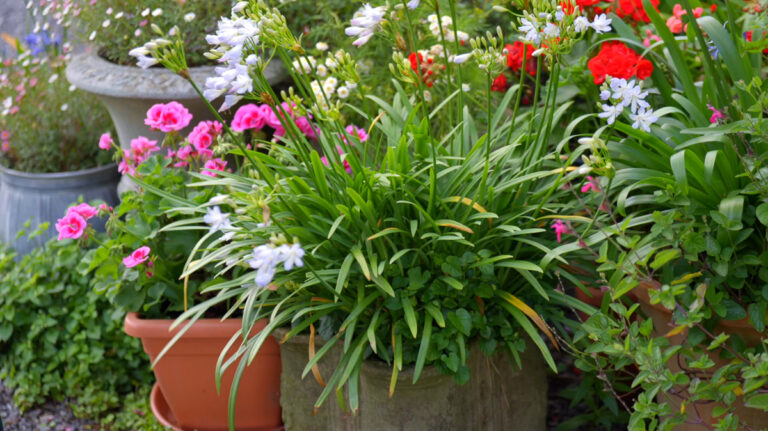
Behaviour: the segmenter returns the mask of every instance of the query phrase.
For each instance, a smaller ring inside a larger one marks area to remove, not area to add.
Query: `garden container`
[[[213,120],[214,116],[201,98],[187,80],[162,67],[144,69],[134,66],[126,66],[113,63],[91,51],[73,56],[66,70],[67,79],[78,88],[97,95],[107,108],[113,120],[121,147],[126,149],[130,148],[130,141],[140,135],[161,142],[165,133],[151,130],[144,122],[148,110],[155,104],[176,101],[185,106],[193,116],[193,120],[187,129],[181,131],[186,135],[200,121]],[[215,68],[211,66],[189,68],[189,74],[199,88],[203,89],[207,78],[215,75]],[[272,62],[263,73],[271,85],[283,81],[285,73],[278,62]],[[119,190],[120,194],[129,187],[130,182],[126,179],[121,180]]]
[[[310,373],[301,381],[301,373],[309,358],[308,337],[298,335],[281,344],[283,368],[280,391],[284,394],[283,413],[286,431],[338,430],[343,431],[393,431],[512,430],[545,431],[547,385],[545,364],[537,349],[529,341],[525,353],[520,355],[522,367],[518,368],[504,352],[487,358],[477,347],[472,348],[468,361],[470,380],[466,385],[458,385],[451,376],[442,375],[435,367],[425,367],[417,383],[412,385],[413,367],[408,367],[399,374],[394,396],[389,398],[389,389],[392,367],[376,359],[364,360],[360,374],[359,397],[359,411],[353,416],[341,412],[332,397],[327,399],[316,415],[312,416],[314,403],[323,388]],[[320,375],[328,380],[340,357],[341,349],[341,345],[330,350],[328,356],[320,362]],[[275,333],[278,339],[285,335],[285,331]]]
[[[675,327],[672,318],[672,313],[660,304],[651,304],[648,289],[655,289],[659,286],[652,282],[643,282],[632,291],[632,295],[636,298],[645,314],[653,320],[654,336],[658,337],[663,336]],[[713,331],[714,336],[722,333],[737,334],[751,347],[758,345],[768,334],[758,332],[748,323],[747,319],[733,321],[720,320]],[[768,412],[746,407],[743,398],[739,397],[734,403],[735,412],[741,421],[745,422],[753,429],[768,429]],[[697,404],[696,408],[702,418],[709,423],[704,425],[692,424],[684,424],[676,427],[675,431],[700,431],[711,430],[713,425],[717,423],[717,419],[712,419],[712,410],[719,405],[714,402],[703,404]],[[730,360],[719,358],[719,349],[708,353],[710,358],[715,364],[714,370],[729,364]],[[679,372],[682,359],[678,359],[676,354],[668,363],[669,369],[673,372]],[[681,344],[684,340],[686,332],[668,337],[672,345]],[[680,404],[675,397],[664,397],[665,402],[671,399],[670,403],[673,410],[679,410]],[[687,410],[693,415],[693,409],[690,405]]]
[[[228,431],[228,405],[229,393],[236,365],[225,372],[222,382],[221,395],[217,393],[215,381],[215,369],[219,355],[233,335],[241,330],[241,319],[201,319],[196,322],[176,343],[154,367],[157,382],[152,395],[151,403],[155,416],[165,425],[177,430],[190,431]],[[246,369],[239,386],[235,418],[237,431],[269,431],[282,429],[280,405],[280,375],[281,371],[280,350],[275,340],[268,339],[252,363]],[[145,350],[153,362],[178,330],[169,331],[173,320],[155,319],[140,319],[136,313],[128,313],[125,322],[125,330],[129,335],[140,338]],[[254,328],[258,331],[264,327],[265,322],[259,322]]]
[[[115,205],[118,200],[116,189],[120,177],[115,163],[99,167],[69,172],[47,173],[30,173],[17,171],[0,166],[0,242],[10,243],[20,254],[26,254],[33,248],[56,234],[55,225],[56,221],[65,215],[67,208],[77,202],[81,196],[85,201],[102,200],[110,205]],[[23,229],[24,223],[31,219],[32,223],[28,231],[34,230],[41,223],[50,221],[50,225],[42,236],[31,240],[25,237],[14,240],[18,232]],[[105,220],[97,217],[88,221],[95,229],[103,229]]]

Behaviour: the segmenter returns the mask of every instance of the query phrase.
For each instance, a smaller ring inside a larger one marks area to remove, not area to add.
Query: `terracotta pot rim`
[[[659,311],[671,316],[673,313],[665,307],[660,304],[650,304],[650,297],[647,291],[652,289],[657,290],[660,285],[657,281],[642,281],[632,292],[635,299]],[[735,320],[727,320],[720,318],[717,322],[718,326],[734,329],[741,329],[754,331],[756,334],[758,333],[746,318]],[[643,288],[640,290],[637,288]]]
[[[146,338],[170,338],[186,325],[183,323],[172,331],[170,329],[171,325],[176,319],[141,319],[136,312],[130,312],[126,314],[124,328],[127,334],[135,337]],[[191,328],[185,333],[184,338],[212,338],[231,337],[235,332],[240,330],[242,326],[242,319],[238,318],[225,319],[227,320],[213,319],[198,319]],[[257,326],[260,325],[257,321]]]

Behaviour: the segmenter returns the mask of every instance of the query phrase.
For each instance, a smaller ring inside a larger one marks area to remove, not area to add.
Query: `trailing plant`
[[[607,287],[611,300],[585,324],[577,339],[589,340],[584,352],[604,359],[580,362],[588,369],[623,369],[635,362],[640,370],[632,385],[640,389],[632,410],[630,429],[671,429],[685,422],[717,430],[754,429],[743,415],[745,407],[767,411],[765,367],[760,363],[766,359],[765,331],[768,294],[763,266],[767,255],[765,174],[766,144],[766,82],[762,79],[765,69],[764,48],[745,37],[762,18],[730,2],[708,14],[684,0],[666,21],[646,2],[645,10],[659,41],[649,44],[647,55],[654,60],[653,84],[660,90],[658,96],[628,91],[637,83],[610,78],[603,90],[607,95],[601,116],[609,123],[581,140],[569,162],[583,156],[585,165],[569,179],[579,181],[584,172],[592,173],[583,187],[594,192],[579,203],[592,202],[586,214],[563,217],[561,230],[570,239],[550,255],[545,262],[567,253],[582,253],[597,264],[598,283]],[[630,106],[630,99],[641,94],[645,104],[664,107],[655,111],[656,121],[639,128],[632,128],[626,118],[639,122],[628,112],[609,113],[612,104]],[[642,46],[634,30],[617,22],[614,27],[628,44]],[[644,298],[643,313],[655,318],[638,318],[638,305],[626,301],[627,295]],[[663,314],[672,319],[669,327],[663,326]],[[735,325],[745,327],[736,332],[725,328]],[[705,406],[714,406],[711,417]],[[718,16],[728,20],[725,26]]]
[[[150,384],[152,373],[139,342],[123,333],[122,326],[124,312],[113,306],[102,296],[93,291],[88,277],[73,269],[82,264],[85,254],[74,241],[61,241],[51,240],[18,260],[10,249],[4,247],[0,253],[0,374],[4,384],[14,391],[14,402],[23,410],[51,399],[60,401],[68,400],[76,415],[104,420],[123,404],[125,395]]]

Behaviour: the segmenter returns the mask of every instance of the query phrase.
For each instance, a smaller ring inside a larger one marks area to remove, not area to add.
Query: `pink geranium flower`
[[[213,152],[209,148],[213,143],[216,138],[220,135],[223,128],[221,124],[215,121],[202,121],[189,133],[188,140],[201,154],[205,158],[209,158],[213,156]]]
[[[227,162],[219,158],[215,158],[217,159],[212,159],[206,162],[204,166],[204,170],[201,173],[208,176],[215,177],[218,175],[213,171],[225,171]]]
[[[254,104],[247,104],[238,109],[231,124],[232,130],[239,132],[251,129],[260,130],[265,126],[267,117],[264,115],[266,111],[261,107]],[[267,110],[271,113],[271,109],[266,105],[261,106],[267,106]]]
[[[68,213],[73,212],[83,217],[86,221],[98,214],[98,209],[86,203],[81,203],[76,206],[68,208]]]
[[[157,141],[151,140],[143,136],[139,136],[139,137],[131,140],[130,145],[133,157],[139,164],[148,158],[151,153],[161,150],[157,145]]]
[[[141,264],[147,260],[151,251],[150,247],[146,246],[142,246],[127,256],[123,259],[123,263],[127,268],[131,268]]]
[[[98,145],[100,149],[105,150],[109,150],[114,142],[110,134],[108,133],[103,133],[100,138]]]
[[[345,128],[346,132],[352,136],[357,136],[361,143],[366,141],[368,140],[368,136],[365,130],[354,125],[349,125]]]
[[[180,103],[173,101],[166,104],[156,104],[149,109],[144,123],[155,130],[159,130],[166,133],[173,131],[179,131],[188,126],[193,117],[187,109]]]
[[[315,128],[312,125],[310,121],[306,116],[302,116],[295,120],[296,125],[299,130],[307,137],[312,140],[316,140],[317,137]]]
[[[58,239],[59,241],[65,239],[79,239],[83,234],[87,226],[87,223],[85,219],[77,213],[73,211],[68,211],[64,218],[58,219],[55,227],[59,234]]]

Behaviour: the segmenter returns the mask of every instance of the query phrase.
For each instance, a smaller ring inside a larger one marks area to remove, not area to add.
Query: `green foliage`
[[[0,367],[0,376],[8,387],[15,390],[14,399],[18,406],[25,409],[49,399],[62,400],[71,399],[75,415],[93,418],[103,417],[124,404],[124,395],[150,383],[152,375],[147,359],[138,340],[127,335],[122,331],[124,312],[114,307],[102,296],[92,291],[88,278],[73,269],[84,259],[84,252],[71,240],[59,242],[52,240],[43,246],[35,249],[17,262],[13,260],[15,254],[6,249],[0,251]]]
[[[82,40],[86,40],[100,49],[99,53],[112,62],[123,65],[135,65],[135,59],[128,54],[131,49],[141,46],[157,36],[150,27],[156,26],[166,32],[175,26],[180,27],[180,33],[186,35],[185,44],[188,48],[190,65],[197,66],[210,63],[202,54],[209,48],[204,35],[213,33],[220,17],[229,15],[231,1],[188,0],[181,2],[169,2],[165,0],[144,0],[139,2],[131,0],[100,0],[92,5],[90,0],[75,0],[72,7],[67,8],[67,21],[72,22],[72,29]],[[190,13],[194,14],[192,19],[184,19]]]
[[[63,172],[89,168],[109,162],[109,156],[96,145],[101,134],[110,130],[112,125],[108,114],[96,97],[82,91],[71,88],[65,77],[65,58],[59,47],[53,43],[38,52],[17,42],[18,55],[0,64],[0,99],[5,102],[0,120],[0,133],[2,137],[0,152],[0,163],[9,168],[26,172]]]
[[[174,229],[170,226],[180,215],[178,211],[167,211],[177,206],[179,202],[194,206],[206,203],[215,195],[215,188],[188,189],[189,175],[185,170],[172,167],[171,161],[161,156],[153,156],[141,165],[136,173],[146,188],[160,189],[173,196],[171,200],[147,191],[129,191],[123,194],[121,203],[111,214],[107,224],[108,238],[85,255],[80,266],[85,274],[90,276],[92,285],[96,292],[103,294],[121,309],[140,312],[145,318],[168,318],[185,310],[184,281],[179,279],[190,252],[203,236],[204,230],[192,231]],[[199,292],[209,280],[207,273],[198,273],[187,281],[186,295],[188,307],[199,300]],[[125,268],[122,259],[141,246],[149,246],[152,254],[151,264],[145,264],[132,268]]]

